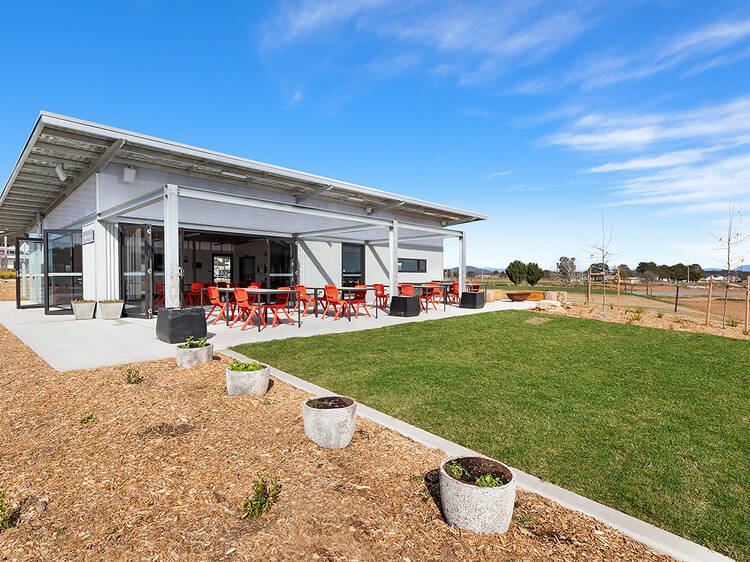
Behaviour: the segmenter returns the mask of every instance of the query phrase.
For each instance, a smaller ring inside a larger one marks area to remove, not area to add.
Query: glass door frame
[[[359,249],[360,253],[360,270],[359,274],[360,284],[365,284],[366,276],[366,249],[364,243],[359,243],[341,242],[341,285],[346,286],[346,276],[353,277],[353,275],[345,273],[344,268],[344,255],[346,247],[355,248]]]
[[[17,237],[15,243],[15,262],[14,267],[16,274],[16,308],[21,309],[44,308],[45,304],[47,291],[46,286],[46,245],[43,237]],[[21,273],[20,269],[21,265],[21,259],[20,244],[23,242],[42,243],[42,256],[43,260],[42,267],[42,280],[43,302],[35,304],[21,304]]]
[[[144,273],[145,277],[144,282],[144,313],[126,313],[126,307],[123,305],[123,316],[149,319],[153,317],[153,256],[152,233],[152,225],[141,223],[118,223],[119,268],[120,284],[120,296],[124,304],[126,293],[125,260],[123,237],[123,227],[128,227],[139,228],[143,231],[144,249],[144,258],[146,267]]]
[[[44,305],[45,315],[73,314],[72,305],[70,309],[50,310],[49,295],[50,283],[49,266],[50,268],[49,251],[49,235],[63,235],[68,234],[72,235],[77,234],[82,237],[82,229],[52,229],[43,231],[44,255]],[[77,277],[76,272],[71,271],[69,277]],[[80,271],[81,280],[84,272]],[[81,253],[83,245],[81,240]],[[82,270],[83,268],[81,263]]]

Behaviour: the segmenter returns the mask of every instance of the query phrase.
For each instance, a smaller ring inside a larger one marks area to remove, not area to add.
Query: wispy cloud
[[[288,103],[291,106],[296,106],[300,104],[303,100],[304,96],[300,90],[297,90],[294,94],[290,99]]]
[[[517,184],[507,188],[507,191],[516,192],[532,192],[541,191],[546,188],[538,186],[533,186],[522,184]]]
[[[704,159],[708,151],[700,149],[691,150],[677,151],[656,156],[647,156],[619,162],[612,162],[587,169],[586,173],[599,173],[619,171],[634,171],[648,169],[669,167],[688,164]]]
[[[490,180],[494,178],[506,176],[512,173],[510,170],[505,170],[503,171],[499,171],[493,172],[489,174],[485,177],[485,181]]]

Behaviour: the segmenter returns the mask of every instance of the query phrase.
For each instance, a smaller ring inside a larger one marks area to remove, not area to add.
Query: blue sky
[[[141,2],[20,3],[4,7],[0,25],[0,122],[0,177],[7,178],[40,109],[47,110],[486,213],[490,220],[467,227],[469,264],[501,267],[518,258],[552,268],[560,255],[573,255],[583,266],[591,260],[589,243],[601,238],[601,215],[614,230],[611,248],[620,254],[613,261],[635,265],[640,260],[698,262],[707,267],[721,265],[713,236],[724,229],[729,201],[750,213],[750,5],[742,2],[445,2],[413,0],[332,0],[318,1],[193,3]],[[448,242],[446,266],[455,263],[456,248]]]

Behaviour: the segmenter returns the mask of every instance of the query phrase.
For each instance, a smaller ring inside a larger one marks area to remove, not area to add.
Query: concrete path
[[[124,318],[117,320],[94,319],[77,322],[71,315],[53,315],[45,316],[42,309],[17,310],[14,302],[0,302],[0,322],[55,369],[64,371],[168,358],[174,356],[174,347],[155,338],[155,319]],[[316,317],[309,315],[302,319],[302,326],[298,328],[287,323],[259,331],[249,326],[242,332],[239,324],[230,330],[223,322],[216,325],[209,324],[209,338],[216,351],[244,343],[364,330],[405,323],[425,321],[501,310],[534,308],[535,302],[496,302],[487,304],[482,310],[463,309],[449,306],[445,312],[441,309],[411,318],[392,317],[380,311],[378,318],[369,318],[362,313],[359,318],[350,320]]]

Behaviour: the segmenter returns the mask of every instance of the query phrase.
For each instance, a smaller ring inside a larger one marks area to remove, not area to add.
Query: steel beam
[[[301,239],[317,237],[328,237],[329,235],[370,230],[379,227],[371,225],[357,225],[353,226],[352,225],[339,227],[299,233],[296,233],[295,236]]]
[[[326,192],[330,191],[334,187],[331,185],[326,185],[321,187],[311,190],[303,194],[299,195],[295,197],[295,201],[298,205],[303,202],[314,198]]]

